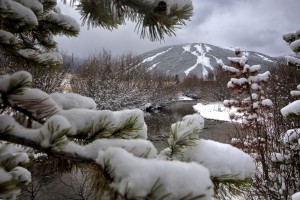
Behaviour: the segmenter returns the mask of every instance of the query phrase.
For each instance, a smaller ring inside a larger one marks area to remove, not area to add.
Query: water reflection
[[[199,102],[195,101],[182,101],[178,102],[174,102],[170,104],[166,107],[162,111],[158,113],[146,114],[145,116],[145,120],[148,127],[148,134],[149,138],[154,144],[159,151],[165,148],[164,142],[166,141],[169,136],[171,124],[181,121],[184,116],[196,113],[197,112],[193,109],[193,105],[195,105]],[[221,142],[227,143],[231,138],[236,136],[237,133],[234,124],[230,122],[221,121],[208,119],[205,119],[204,127],[199,136],[200,138],[205,139],[209,139]]]
[[[161,112],[157,113],[146,114],[145,116],[145,120],[148,127],[148,135],[150,136],[154,136],[158,135],[167,136],[169,135],[170,129],[171,124],[172,124],[178,121],[181,121],[182,119],[185,115],[189,115],[195,113],[195,111],[192,106],[197,104],[197,102],[195,101],[181,101],[179,102],[174,102],[166,106]]]

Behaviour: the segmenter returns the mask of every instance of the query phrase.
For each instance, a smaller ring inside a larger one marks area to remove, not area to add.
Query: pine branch
[[[69,160],[77,162],[90,163],[94,163],[96,162],[92,159],[88,158],[78,155],[74,155],[67,152],[61,151],[63,150],[59,150],[52,148],[43,148],[38,142],[28,139],[24,138],[9,134],[5,134],[1,129],[0,136],[1,134],[0,138],[1,140],[17,144],[32,148],[42,153],[46,153],[47,155],[57,157],[63,159]]]

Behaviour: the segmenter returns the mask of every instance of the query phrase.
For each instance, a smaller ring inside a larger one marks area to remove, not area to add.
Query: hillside
[[[192,74],[196,74],[200,78],[205,78],[210,71],[213,71],[216,66],[220,63],[228,64],[227,57],[234,57],[234,48],[224,47],[220,47],[208,44],[202,43],[194,43],[190,44],[186,44],[163,47],[140,55],[141,61],[149,66],[148,70],[153,71],[161,72],[173,76],[178,75],[180,79]],[[262,67],[262,71],[266,70],[267,68],[276,64],[277,58],[270,57],[261,53],[250,51],[243,51],[243,54],[248,56],[250,66],[251,65],[256,64],[260,64]]]

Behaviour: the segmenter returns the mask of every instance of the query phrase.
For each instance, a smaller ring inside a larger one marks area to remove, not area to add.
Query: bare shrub
[[[95,99],[99,109],[109,109],[114,110],[124,108],[138,107],[149,102],[154,103],[167,101],[174,97],[174,93],[176,92],[175,83],[172,79],[162,75],[148,72],[147,67],[143,66],[138,58],[130,54],[124,55],[118,58],[113,58],[109,52],[103,50],[103,52],[95,56],[90,57],[80,66],[78,71],[72,81],[72,89],[73,91],[82,95]]]

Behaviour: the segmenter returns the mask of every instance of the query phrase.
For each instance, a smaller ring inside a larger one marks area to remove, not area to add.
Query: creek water
[[[148,132],[149,140],[153,142],[156,147],[160,152],[164,147],[164,141],[166,141],[169,136],[171,124],[178,122],[176,121],[181,121],[184,116],[196,113],[197,112],[193,109],[193,105],[195,105],[199,102],[195,101],[180,101],[178,102],[173,102],[166,106],[161,112],[148,114],[145,115],[145,121],[148,127]],[[203,129],[200,134],[200,138],[205,139],[209,139],[221,142],[226,142],[230,140],[236,133],[236,131],[233,123],[229,122],[219,121],[217,120],[205,119],[205,124]]]

